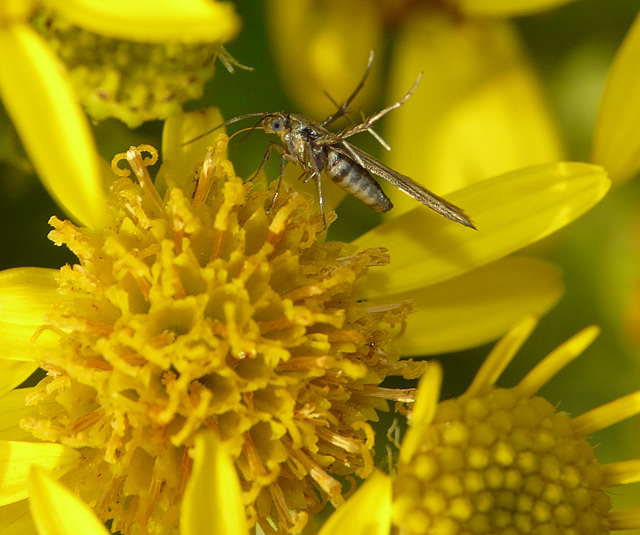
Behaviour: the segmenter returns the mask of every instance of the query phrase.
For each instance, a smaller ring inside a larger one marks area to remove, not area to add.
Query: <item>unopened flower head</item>
[[[41,416],[24,420],[21,425],[39,439],[72,447],[83,455],[80,463],[64,479],[105,520],[113,519],[112,529],[127,532],[169,533],[177,525],[181,498],[193,466],[188,452],[198,431],[212,429],[231,452],[241,479],[249,520],[268,530],[267,518],[284,531],[300,531],[309,513],[318,510],[328,501],[338,506],[343,500],[343,489],[334,475],[356,475],[364,479],[371,474],[374,433],[369,422],[377,420],[376,411],[388,409],[387,401],[413,402],[413,391],[382,388],[378,384],[388,376],[419,377],[424,365],[398,359],[390,331],[393,325],[402,324],[410,307],[407,303],[369,310],[357,300],[369,267],[388,263],[383,249],[357,251],[354,245],[323,241],[323,222],[308,197],[282,187],[271,210],[272,193],[238,179],[225,156],[227,137],[220,136],[197,173],[194,193],[169,185],[162,201],[145,168],[158,157],[153,147],[140,149],[151,154],[151,161],[143,160],[138,148],[114,159],[114,169],[122,175],[121,160],[127,159],[142,185],[123,175],[114,181],[110,223],[104,231],[91,231],[52,217],[51,240],[72,249],[80,263],[62,268],[58,279],[62,301],[48,316],[40,334],[59,335],[59,344],[39,364],[49,373],[27,400],[40,408]]]
[[[527,319],[501,341],[486,361],[467,392],[458,398],[437,403],[442,372],[436,363],[427,371],[421,383],[410,428],[401,447],[397,476],[394,486],[394,521],[401,535],[483,533],[501,534],[525,533],[605,534],[617,529],[629,529],[640,525],[639,511],[611,511],[610,487],[639,479],[638,461],[629,461],[604,465],[599,464],[587,437],[596,431],[638,412],[638,392],[574,418],[556,408],[546,400],[533,394],[564,365],[580,354],[599,332],[595,327],[587,328],[554,351],[514,388],[498,388],[493,384],[536,323]]]
[[[214,75],[217,56],[231,70],[239,64],[226,52],[221,43],[149,42],[129,41],[98,34],[72,24],[61,15],[54,12],[40,10],[32,23],[64,64],[79,100],[92,118],[96,120],[112,117],[120,119],[130,127],[135,127],[145,121],[166,118],[179,111],[183,102],[201,97],[205,83]]]

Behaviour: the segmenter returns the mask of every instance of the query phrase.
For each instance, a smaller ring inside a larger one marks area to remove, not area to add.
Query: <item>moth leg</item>
[[[325,213],[324,206],[321,183],[321,178],[319,175],[317,178],[318,195],[319,199],[319,203],[321,211],[323,223],[323,229],[326,230],[327,228]]]
[[[324,206],[324,202],[322,192],[321,176],[321,172],[317,168],[317,166],[313,166],[317,169],[312,173],[307,175],[307,177],[304,181],[304,183],[308,182],[311,179],[316,179],[319,203],[323,221],[323,227],[326,231],[327,227]]]
[[[363,87],[370,72],[374,56],[374,51],[371,50],[367,66],[364,74],[359,84],[343,104],[339,106],[336,112],[326,119],[321,125],[321,126],[325,127],[346,114],[349,105]],[[325,93],[335,106],[337,104],[325,90]]]
[[[273,149],[281,153],[281,162],[279,175],[275,193],[267,210],[268,213],[275,204],[278,196],[284,174],[286,161],[295,163],[296,159],[287,153],[285,151],[283,147],[274,142],[270,142],[262,162],[258,169],[251,178],[251,181],[261,171],[268,160]]]
[[[326,231],[326,222],[324,209],[324,205],[321,186],[321,173],[318,169],[317,163],[315,163],[316,170],[312,173],[305,172],[301,173],[297,180],[299,180],[304,178],[303,183],[307,183],[310,179],[316,178],[317,182],[318,193],[319,203],[323,219],[323,226]],[[276,196],[279,190],[280,183],[279,182],[277,189]]]
[[[287,161],[294,162],[297,160],[285,152],[284,148],[275,142],[271,141],[269,144],[262,161],[258,168],[248,181],[252,181],[260,172],[265,166],[271,155],[272,150],[275,150],[281,154],[281,163],[279,176],[276,191],[267,210],[268,213],[273,207],[277,199],[284,174],[285,164]]]
[[[281,156],[285,154],[283,147],[272,141],[269,144],[262,161],[260,165],[254,173],[247,181],[253,181],[259,173],[262,170],[269,159],[272,151],[274,149],[281,153]]]
[[[322,171],[320,171],[326,167],[326,160],[322,161],[321,159],[319,162],[320,155],[315,153],[309,145],[306,146],[305,151],[304,161],[307,162],[307,167],[313,172],[307,172],[308,177],[304,180],[305,184],[310,179],[315,178],[317,183],[318,197],[323,223],[323,227],[326,231],[327,226],[323,200],[321,179],[322,175]]]
[[[267,209],[268,213],[274,206],[279,195],[279,192],[284,174],[286,158],[288,155],[282,151],[281,160],[280,171],[276,188],[276,190],[269,206]],[[273,145],[278,148],[282,148],[277,145]]]
[[[422,73],[420,73],[416,81],[410,89],[400,100],[388,107],[378,112],[358,125],[352,127],[343,132],[340,137],[344,139],[361,132],[370,130],[373,124],[389,112],[398,108],[411,96],[421,81]]]

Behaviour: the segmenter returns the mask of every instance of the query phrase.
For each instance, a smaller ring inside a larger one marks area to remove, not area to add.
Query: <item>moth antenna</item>
[[[391,149],[390,145],[371,127],[367,129],[367,132],[378,141],[379,144],[388,151],[392,150]],[[365,117],[363,112],[361,112],[361,115],[362,121],[365,121]]]
[[[221,128],[223,128],[229,125],[247,118],[260,116],[264,117],[270,114],[263,112],[256,112],[258,113],[253,113],[241,115],[230,119],[211,129],[187,141],[182,143],[183,146],[194,142]]]
[[[251,133],[257,129],[263,128],[260,125],[262,118],[260,120],[255,123],[252,127],[248,127],[237,131],[232,134],[229,139],[231,140],[234,137],[238,134],[243,132],[247,132],[248,130],[248,133],[239,140],[239,143],[243,141],[251,135]]]
[[[348,120],[352,127],[357,125],[348,115],[349,111],[344,104],[341,106],[337,103],[329,93],[326,90],[322,93],[337,107],[339,107],[339,111],[334,114],[331,118],[333,120],[337,119],[339,114],[344,117]],[[387,142],[371,127],[367,129],[367,130],[372,137],[384,148],[390,152],[391,148]],[[366,118],[361,110],[360,114],[361,116],[361,121],[365,122]],[[321,126],[325,126],[328,120]]]
[[[348,107],[359,92],[363,87],[370,72],[374,56],[374,51],[371,49],[366,70],[360,82],[356,88],[343,104],[339,106],[336,112],[321,123],[321,126],[326,127],[340,117],[345,115]],[[329,95],[325,92],[332,102],[337,105]]]

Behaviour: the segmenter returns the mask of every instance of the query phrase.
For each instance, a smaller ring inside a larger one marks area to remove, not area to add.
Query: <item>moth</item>
[[[233,118],[193,140],[197,139],[217,129],[251,117],[261,117],[251,130],[258,128],[269,134],[278,135],[282,143],[270,142],[263,159],[254,176],[262,170],[275,149],[281,156],[279,180],[272,203],[276,200],[287,161],[298,165],[302,168],[305,181],[316,180],[321,213],[326,225],[322,192],[322,172],[344,190],[378,212],[385,213],[393,208],[392,202],[372,175],[379,177],[439,214],[466,227],[477,228],[463,210],[430,191],[410,178],[388,167],[372,156],[358,148],[346,140],[357,134],[367,131],[389,150],[387,145],[372,128],[375,122],[391,111],[400,107],[412,94],[420,82],[422,72],[409,91],[398,101],[368,118],[337,133],[331,132],[326,127],[347,113],[350,104],[364,85],[370,71],[373,60],[372,51],[363,78],[350,96],[338,108],[336,112],[319,124],[304,115],[285,112],[262,112],[245,114]]]

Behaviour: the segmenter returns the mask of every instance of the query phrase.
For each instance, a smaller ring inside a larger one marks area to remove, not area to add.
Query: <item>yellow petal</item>
[[[566,341],[552,351],[527,374],[515,388],[520,396],[523,398],[532,396],[562,369],[586,350],[600,333],[600,328],[597,326],[591,326],[584,329],[570,339]]]
[[[603,487],[611,487],[640,481],[640,459],[632,459],[632,460],[613,462],[602,466],[604,474]]]
[[[600,406],[572,419],[572,425],[574,432],[588,436],[599,431],[640,413],[640,391],[636,391]]]
[[[366,291],[366,298],[410,291],[446,280],[498,259],[546,236],[569,223],[589,209],[601,199],[609,188],[610,182],[601,167],[581,163],[560,163],[533,167],[506,174],[471,186],[448,196],[449,201],[463,208],[475,222],[478,230],[474,231],[436,215],[424,207],[419,207],[382,224],[354,241],[361,249],[383,245],[388,248],[391,256],[391,266],[382,271],[371,270]]]
[[[616,55],[610,70],[602,98],[596,122],[591,161],[605,166],[614,182],[626,180],[635,175],[640,168],[640,138],[638,134],[638,124],[640,124],[640,85],[638,81],[638,66],[640,62],[640,15],[638,15]]]
[[[517,34],[508,21],[460,21],[443,14],[434,15],[430,11],[428,15],[415,15],[404,27],[393,57],[387,100],[395,100],[407,92],[416,79],[419,72],[423,72],[423,78],[411,98],[400,108],[389,115],[384,134],[392,149],[380,155],[386,164],[440,194],[446,194],[483,179],[527,166],[563,160],[563,150],[559,135],[535,72],[527,60]],[[394,216],[416,206],[414,201],[401,193],[387,188],[396,207],[390,215]]]
[[[319,535],[388,535],[390,530],[391,514],[391,504],[392,482],[390,477],[377,471],[369,478],[347,502],[333,513],[320,530]]]
[[[16,268],[0,272],[0,342],[3,348],[2,358],[29,361],[36,361],[41,353],[57,344],[58,338],[48,331],[43,331],[36,339],[32,338],[37,329],[42,326],[44,316],[51,308],[54,303],[62,299],[57,290],[58,286],[56,278],[59,272],[57,270],[41,268]]]
[[[111,0],[107,2],[97,2],[90,0],[43,0],[42,3],[49,6],[71,22],[92,32],[129,41],[162,42],[172,40],[180,42],[197,42],[224,43],[236,36],[240,26],[240,21],[234,10],[233,3],[210,0],[137,0],[133,2],[125,0]]]
[[[102,522],[98,519],[91,509],[74,494],[58,482],[48,473],[42,469],[34,466],[31,470],[29,486],[30,507],[39,535],[108,535],[109,533]]]
[[[36,9],[36,0],[3,0],[0,12],[0,24],[4,26],[13,23],[19,23],[28,22]]]
[[[400,450],[399,457],[401,462],[405,463],[409,461],[423,442],[423,432],[431,423],[435,415],[439,400],[442,381],[442,369],[440,364],[436,361],[430,361],[426,371],[420,379],[416,396],[416,400],[413,406],[410,419],[410,425],[404,438]]]
[[[37,407],[26,405],[25,397],[33,391],[33,388],[19,388],[11,391],[0,397],[0,414],[2,414],[2,418],[0,418],[0,440],[5,441],[30,441],[34,440],[33,435],[27,431],[20,428],[20,420],[27,417],[37,417],[39,413]]]
[[[320,122],[335,111],[337,107],[323,94],[324,90],[338,103],[343,102],[354,90],[363,76],[371,50],[382,50],[382,11],[374,7],[369,0],[332,0],[320,2],[313,0],[277,0],[266,4],[271,43],[274,47],[283,83],[297,108]],[[363,107],[378,88],[383,57],[376,57],[370,78],[357,99],[358,107]]]
[[[459,9],[467,15],[472,16],[505,16],[503,17],[522,15],[535,13],[552,9],[571,2],[575,0],[456,0]]]
[[[212,432],[205,432],[196,436],[194,447],[190,453],[194,460],[193,471],[186,487],[181,512],[181,534],[186,535],[204,535],[209,534],[248,535],[245,517],[245,510],[239,481],[235,467],[218,438]]]
[[[505,369],[536,327],[538,319],[533,316],[529,316],[520,320],[494,347],[488,356],[484,361],[464,395],[469,396],[477,395],[495,384]]]
[[[640,508],[636,508],[634,509],[630,509],[611,511],[607,514],[610,531],[635,530],[640,523]]]
[[[38,367],[38,365],[32,362],[26,362],[7,360],[0,360],[0,396],[4,395],[21,384],[31,375],[35,372]]]
[[[1,507],[0,510],[0,532],[4,535],[38,535],[31,516],[27,499],[21,501]]]
[[[398,341],[403,356],[436,354],[474,347],[498,338],[510,329],[518,319],[527,315],[541,316],[557,302],[563,291],[561,273],[557,267],[536,258],[511,257],[503,259],[460,276],[426,288],[422,288],[408,293],[384,298],[394,301],[413,299],[416,305],[416,312],[408,317],[406,331]]]
[[[218,108],[213,107],[192,112],[175,114],[167,119],[164,124],[162,136],[162,166],[157,176],[165,181],[170,178],[182,187],[188,187],[195,177],[194,170],[197,163],[203,161],[209,146],[213,145],[215,138],[226,131],[221,128],[209,133],[212,128],[220,126],[224,121]]]
[[[58,478],[77,465],[81,455],[76,451],[60,444],[28,442],[0,441],[0,505],[4,505],[28,498],[28,482],[31,466],[36,465],[49,469],[54,470]]]
[[[106,203],[95,145],[85,116],[75,99],[56,59],[39,36],[25,25],[15,24],[0,30],[0,94],[4,104],[21,137],[23,143],[43,182],[53,197],[72,217],[84,224],[97,228],[103,225],[106,215]]]

